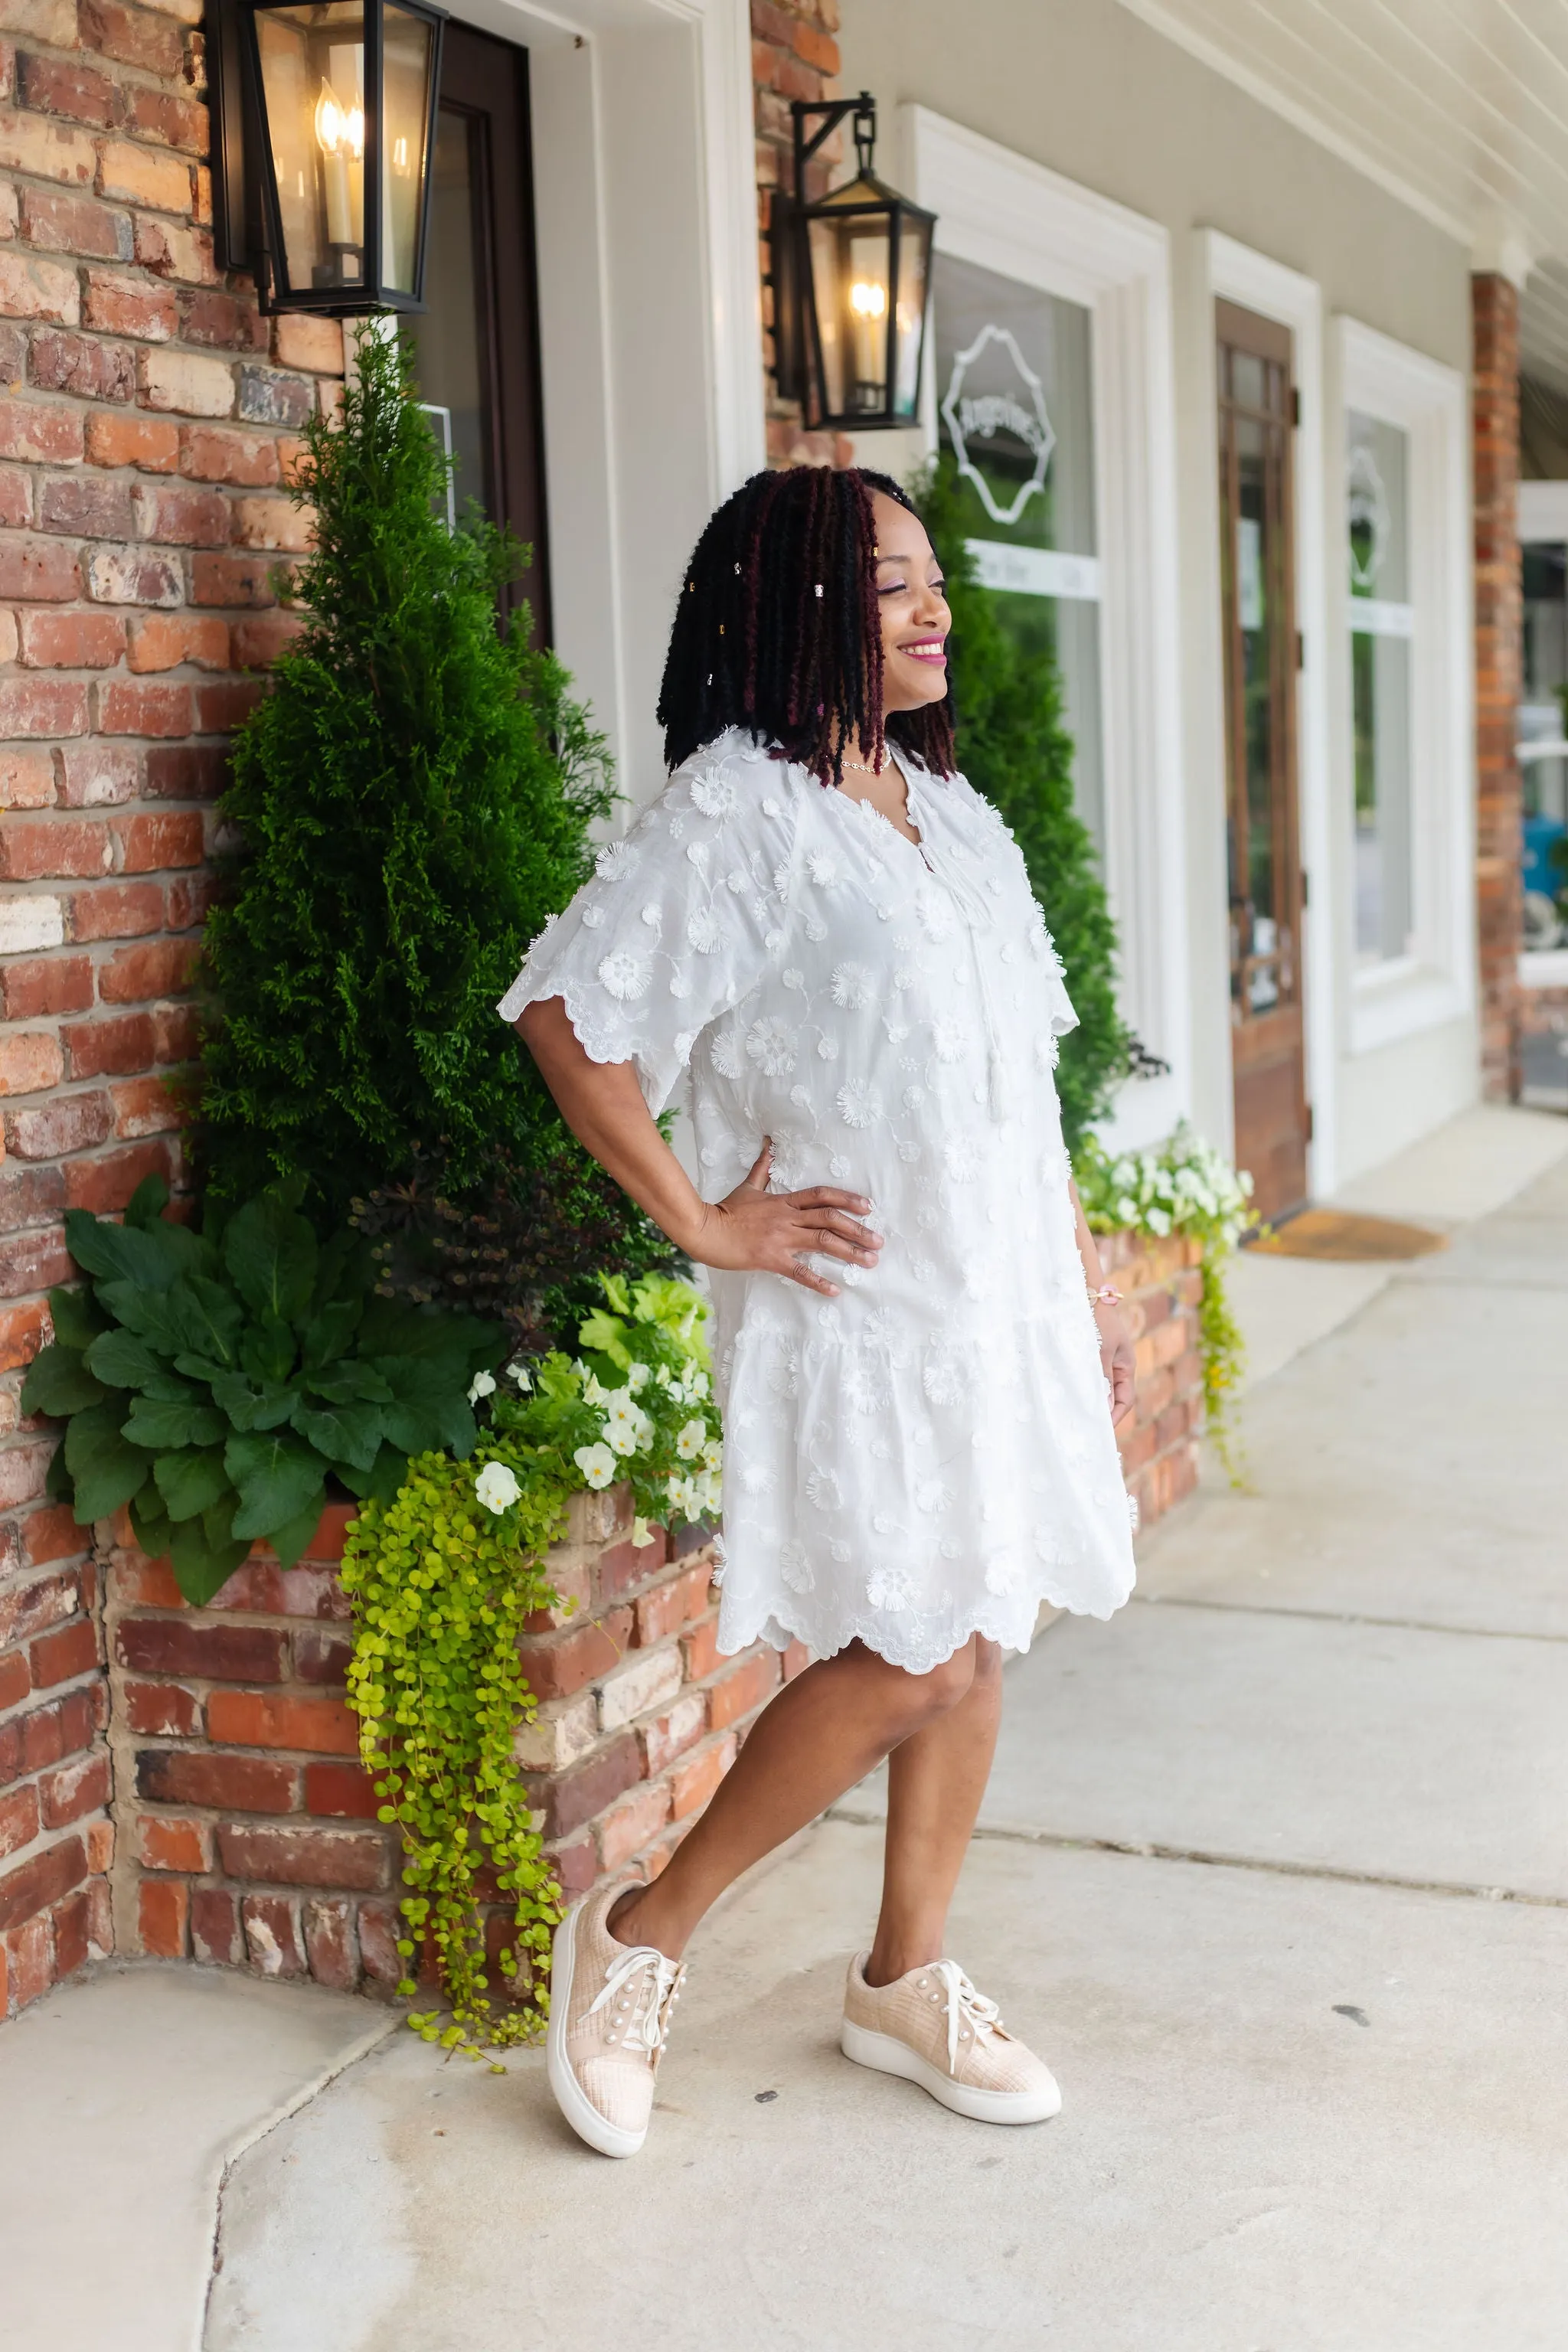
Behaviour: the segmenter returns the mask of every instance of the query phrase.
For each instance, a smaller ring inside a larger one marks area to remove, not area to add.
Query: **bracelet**
[[[1117,1305],[1121,1304],[1123,1294],[1111,1284],[1103,1284],[1097,1287],[1089,1287],[1087,1294],[1091,1307],[1102,1305]]]

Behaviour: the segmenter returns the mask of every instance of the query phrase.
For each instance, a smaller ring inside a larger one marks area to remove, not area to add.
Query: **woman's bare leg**
[[[882,1905],[873,1948],[866,1967],[867,1980],[877,1987],[942,1957],[948,1911],[990,1771],[1001,1714],[1001,1652],[997,1644],[976,1635],[974,1673],[968,1692],[954,1707],[906,1738],[890,1755]]]
[[[622,1942],[651,1945],[672,1958],[680,1957],[694,1927],[720,1893],[752,1864],[813,1820],[902,1742],[964,1702],[975,1668],[975,1645],[971,1642],[925,1676],[908,1674],[856,1643],[829,1659],[815,1663],[778,1694],[752,1727],[739,1758],[700,1819],[657,1880],[625,1898],[614,1912],[611,1931]],[[959,1843],[959,1856],[973,1814],[971,1806]]]

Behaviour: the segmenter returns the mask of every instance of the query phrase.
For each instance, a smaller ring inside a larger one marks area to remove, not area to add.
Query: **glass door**
[[[426,312],[413,320],[419,386],[437,437],[455,461],[449,519],[458,524],[474,501],[490,520],[508,526],[532,551],[532,562],[513,593],[531,605],[536,642],[549,642],[550,623],[539,373],[527,52],[449,20],[445,34],[431,194]]]
[[[1256,1206],[1268,1219],[1300,1206],[1306,1196],[1310,1116],[1306,1103],[1300,919],[1303,894],[1299,846],[1295,700],[1298,645],[1293,602],[1291,341],[1289,330],[1223,301],[1216,304],[1222,608],[1225,656],[1230,975],[1237,1164],[1253,1173]]]

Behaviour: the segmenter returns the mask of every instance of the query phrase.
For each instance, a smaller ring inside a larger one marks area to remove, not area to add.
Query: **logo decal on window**
[[[987,323],[966,349],[956,354],[942,411],[962,477],[973,483],[991,520],[1005,526],[1016,523],[1032,496],[1041,493],[1057,437],[1047,409],[1041,380],[1026,362],[1011,331]]]

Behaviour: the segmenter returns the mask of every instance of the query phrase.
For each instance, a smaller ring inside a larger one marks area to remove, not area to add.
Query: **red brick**
[[[203,923],[216,896],[216,879],[209,869],[174,875],[170,878],[167,893],[168,921],[171,930],[184,930]]]
[[[317,315],[299,313],[279,313],[271,320],[274,353],[281,366],[341,376],[344,368],[344,344],[342,329],[339,321]]]
[[[200,1806],[256,1813],[284,1814],[296,1811],[300,1784],[298,1769],[266,1757],[218,1753],[202,1748],[142,1749],[136,1755],[136,1793],[153,1802]]]
[[[132,621],[127,659],[130,669],[138,674],[165,670],[187,661],[205,669],[226,669],[229,659],[229,628],[225,620],[191,614],[158,614]]]
[[[228,779],[228,754],[222,747],[188,744],[176,746],[162,745],[150,749],[145,755],[145,792],[152,797],[213,800],[226,788]],[[197,616],[189,616],[195,626],[203,625]]]
[[[0,1454],[0,1510],[9,1510],[19,1505],[34,1503],[43,1497],[45,1475],[55,1447],[51,1439],[37,1443],[14,1445]],[[17,1123],[15,1118],[7,1123],[9,1129]]]
[[[308,1972],[300,1933],[297,1898],[279,1895],[254,1895],[243,1898],[242,1916],[246,1948],[251,1966],[265,1976],[297,1977]]]
[[[10,536],[0,538],[0,597],[37,602],[69,602],[82,593],[81,575],[75,551],[46,540]]]
[[[680,1643],[688,1681],[704,1680],[721,1661],[717,1646],[717,1619],[716,1614],[696,1627],[691,1634],[683,1638]]]
[[[180,471],[189,478],[223,482],[244,487],[271,488],[279,478],[279,443],[271,437],[214,425],[189,425],[180,429]]]
[[[197,552],[191,560],[192,584],[191,602],[198,607],[268,607],[275,604],[279,565],[272,557],[253,554]]]
[[[403,1977],[403,1960],[395,1948],[404,1930],[396,1907],[389,1903],[363,1903],[358,1909],[358,1928],[361,1951],[365,1972],[385,1985],[394,1985]]]
[[[320,1984],[351,1992],[356,1989],[360,1973],[358,1944],[354,1930],[353,1906],[344,1898],[313,1897],[303,1906],[303,1923],[306,1951],[310,1976]]]
[[[70,1076],[75,1079],[145,1070],[153,1059],[154,1041],[152,1016],[146,1013],[117,1016],[69,1026],[61,1032],[68,1058]]]
[[[127,406],[135,399],[136,378],[134,355],[127,346],[108,343],[72,332],[38,332],[34,334],[29,370],[30,382],[40,390],[64,392],[79,397]],[[72,524],[51,525],[47,515],[39,514],[47,527],[71,529]],[[103,527],[85,521],[79,527],[89,532]]]
[[[674,1576],[642,1595],[636,1603],[637,1642],[641,1646],[652,1645],[703,1614],[708,1606],[711,1568],[706,1561]]]
[[[204,733],[230,732],[245,721],[260,699],[263,690],[259,682],[236,680],[198,686],[195,693],[197,731]]]
[[[15,1370],[30,1362],[46,1339],[47,1311],[41,1302],[30,1302],[20,1307],[0,1309],[0,1370]]]
[[[379,1891],[388,1885],[393,1871],[389,1840],[379,1832],[307,1826],[267,1826],[224,1822],[217,1832],[222,1868],[232,1878],[289,1885],[351,1888],[359,1891]]]
[[[52,1925],[47,1916],[31,1918],[9,1937],[9,1979],[12,2000],[18,2011],[49,1990],[54,1980]]]
[[[670,1776],[672,1817],[678,1822],[700,1810],[707,1802],[734,1759],[738,1744],[731,1731],[710,1746],[700,1750],[691,1759],[676,1767]]]
[[[178,330],[178,305],[171,289],[111,272],[89,269],[85,278],[84,325],[99,331],[151,341],[166,342]],[[131,363],[132,392],[127,397],[134,397],[134,362]],[[177,428],[170,426],[177,448]]]
[[[167,1559],[150,1559],[134,1543],[129,1529],[129,1521],[122,1515],[116,1530],[121,1540],[110,1563],[113,1592],[124,1606],[180,1610],[186,1605]]]
[[[16,1297],[33,1293],[72,1279],[74,1265],[65,1246],[63,1228],[53,1226],[13,1235],[0,1242],[0,1294]],[[0,1040],[0,1055],[5,1049]]]
[[[89,1862],[95,1874],[87,1888],[89,1957],[96,1959],[110,1957],[115,1948],[111,1893],[107,1878],[97,1874],[107,1872],[112,1862],[112,1826],[107,1822],[93,1823],[89,1833]]]
[[[84,734],[89,724],[87,685],[75,682],[37,677],[0,680],[0,735],[10,737],[55,737]],[[0,832],[0,871],[13,878],[27,878],[24,867],[8,862],[4,855],[6,838],[16,829],[15,822]],[[97,869],[69,866],[32,869],[36,872],[75,873]]]
[[[39,609],[20,614],[20,660],[28,667],[108,667],[118,662],[125,649],[124,624],[116,614],[91,613],[65,613]]]
[[[34,1640],[29,1652],[29,1664],[34,1688],[38,1691],[63,1683],[92,1669],[98,1663],[96,1631],[91,1622],[83,1617]]]
[[[87,1209],[99,1215],[116,1213],[125,1208],[140,1183],[154,1173],[172,1186],[175,1176],[176,1147],[167,1139],[132,1144],[93,1160],[71,1160],[66,1171],[68,1206]]]
[[[218,1887],[196,1887],[191,1893],[190,1926],[193,1958],[202,1964],[237,1965],[244,1956],[237,1897],[228,1889]]]
[[[0,749],[0,808],[40,808],[53,805],[55,799],[54,757],[50,750],[13,745]],[[8,636],[11,648],[10,658],[16,658],[22,634],[16,627],[19,619],[25,631],[28,622],[52,616],[24,612],[18,615],[0,615],[0,636]]]
[[[657,1835],[670,1817],[671,1791],[667,1782],[640,1788],[605,1816],[597,1829],[602,1867],[606,1874],[620,1869]]]
[[[0,311],[9,318],[76,325],[79,312],[79,294],[76,273],[68,265],[12,251],[0,253]]]
[[[186,1113],[179,1087],[162,1075],[132,1079],[111,1087],[118,1134],[126,1139],[174,1132],[182,1127]]]
[[[0,469],[0,526],[8,529],[23,528],[31,520],[33,477],[28,469],[15,466],[2,466]],[[0,383],[8,379],[3,357],[5,330],[0,327]]]
[[[99,973],[99,995],[104,1003],[133,1003],[181,993],[188,985],[199,950],[198,943],[185,939],[163,939],[142,946],[119,949]],[[158,917],[163,916],[160,894],[152,894],[159,898]]]
[[[16,60],[18,93],[29,110],[104,128],[113,127],[121,118],[121,94],[114,80],[79,59],[54,58],[24,53]],[[16,20],[8,8],[5,20],[9,27]]]
[[[338,1818],[375,1820],[379,1801],[370,1775],[359,1765],[333,1763],[307,1764],[304,1775],[304,1810],[307,1814]]]
[[[49,476],[41,482],[38,493],[38,520],[42,529],[63,535],[99,538],[124,538],[132,529],[130,486],[113,478],[89,473]],[[71,411],[72,419],[79,427],[81,421],[79,412]]]
[[[193,709],[190,688],[181,684],[119,678],[98,687],[98,725],[102,733],[173,738],[191,732]],[[195,857],[174,862],[159,856],[142,857],[135,861],[127,858],[125,871],[146,871],[171,862],[195,863]],[[159,821],[130,819],[127,826]]]
[[[38,1791],[35,1785],[28,1783],[0,1799],[0,1859],[5,1858],[32,1843],[40,1830]]]
[[[100,413],[88,416],[85,446],[89,462],[103,467],[133,466],[143,470],[161,473],[174,472],[179,462],[180,428],[171,421],[156,417]]]
[[[353,1652],[351,1636],[328,1633],[323,1630],[311,1629],[296,1634],[294,1642],[295,1672],[300,1680],[318,1685],[342,1687],[345,1684],[348,1664]]]
[[[126,126],[134,135],[157,141],[204,158],[208,151],[210,133],[206,107],[173,90],[131,85],[124,92]]]
[[[142,756],[134,747],[95,740],[62,747],[60,801],[67,807],[94,807],[120,803],[135,796],[142,783]]]
[[[64,1177],[59,1168],[23,1165],[0,1171],[0,1233],[13,1233],[59,1216],[67,1204]],[[72,1553],[81,1550],[87,1538],[79,1532],[77,1542],[68,1548]]]
[[[544,1812],[544,1835],[552,1840],[568,1836],[641,1780],[641,1762],[637,1740],[630,1732],[623,1732],[571,1771],[558,1776],[527,1776],[531,1802]]]
[[[200,1045],[201,1023],[197,1009],[191,1005],[159,1006],[153,1014],[155,1039],[155,1059],[159,1064],[184,1063],[196,1059]]]
[[[284,1613],[280,1579],[275,1565],[253,1554],[237,1567],[206,1606],[213,1609],[276,1615]]]
[[[51,1915],[54,1946],[54,1971],[57,1981],[61,1981],[86,1964],[89,1957],[89,1895],[85,1887],[56,1906]]]
[[[184,305],[182,333],[184,341],[200,346],[252,352],[266,351],[268,322],[259,315],[254,301],[219,289],[207,289],[187,299]]]
[[[21,217],[25,236],[37,248],[87,257],[110,260],[129,258],[131,248],[130,224],[125,215],[101,205],[90,198],[44,188],[24,187],[21,193]]]
[[[280,1683],[286,1672],[285,1636],[276,1629],[229,1624],[204,1625],[184,1619],[123,1618],[115,1633],[118,1662],[132,1672],[188,1675],[231,1682]]]
[[[519,1654],[524,1679],[537,1698],[564,1697],[611,1669],[625,1653],[633,1629],[633,1612],[628,1608],[616,1610],[601,1622],[586,1624],[544,1642],[525,1642],[520,1645]]]
[[[279,609],[236,621],[232,625],[232,660],[237,668],[267,669],[306,627],[304,615],[290,610]]]
[[[247,422],[281,425],[298,430],[304,426],[316,410],[315,385],[309,377],[279,373],[248,364],[241,369],[237,415]]]
[[[320,1754],[358,1756],[358,1722],[341,1701],[324,1697],[296,1698],[221,1689],[214,1691],[207,1703],[209,1736],[219,1743],[286,1749]]]
[[[10,1112],[5,1118],[5,1143],[12,1155],[29,1160],[55,1160],[105,1141],[112,1130],[112,1109],[106,1094],[95,1092],[58,1097],[41,1106]]]
[[[192,228],[140,215],[135,222],[135,257],[140,264],[161,276],[192,284],[217,283],[211,229],[204,226]],[[183,370],[173,383],[164,376],[151,390],[150,404],[195,415],[228,415],[233,407],[232,383],[226,397],[192,383]]]
[[[589,1833],[552,1850],[548,1856],[563,1896],[569,1901],[588,1891],[600,1874],[597,1847],[593,1835]]]
[[[108,545],[88,551],[86,568],[86,593],[96,603],[143,604],[173,609],[184,603],[184,583],[179,559],[136,545]]]
[[[0,1877],[0,1933],[9,1933],[74,1890],[86,1874],[86,1853],[80,1835],[74,1833],[34,1854]]]
[[[142,1951],[153,1958],[180,1958],[186,1956],[189,1910],[189,1889],[183,1879],[158,1878],[142,1880],[138,1889],[139,1932]]]
[[[12,880],[95,876],[109,870],[113,855],[110,833],[103,820],[89,817],[12,819],[0,833],[0,875]],[[86,688],[38,678],[25,682],[29,691],[41,695],[85,694]]]
[[[725,1728],[763,1704],[779,1684],[779,1654],[770,1647],[737,1661],[713,1684],[709,1694],[710,1720],[714,1730]]]
[[[43,1776],[38,1786],[45,1826],[51,1829],[65,1827],[89,1814],[107,1808],[110,1795],[110,1768],[108,1754],[101,1752],[77,1759]]]
[[[31,1513],[21,1525],[23,1548],[29,1564],[39,1565],[72,1557],[85,1550],[89,1540],[88,1531],[78,1527],[68,1506],[60,1504]]]
[[[142,1815],[136,1822],[138,1860],[146,1869],[199,1874],[212,1869],[212,1832],[208,1824],[190,1817]]]
[[[127,1681],[122,1687],[122,1710],[128,1728],[135,1737],[198,1737],[202,1727],[201,1703],[195,1693],[176,1684]],[[230,1805],[238,1801],[230,1794],[212,1801]]]
[[[232,519],[229,500],[221,491],[199,489],[183,486],[150,484],[137,488],[133,497],[136,534],[144,541],[216,548],[228,545]]]
[[[58,1038],[52,1033],[25,1032],[0,1035],[0,1095],[26,1095],[58,1086],[64,1072]]]
[[[19,1651],[0,1655],[0,1710],[9,1709],[26,1696],[30,1685],[26,1658]]]

